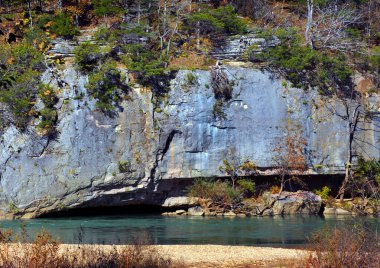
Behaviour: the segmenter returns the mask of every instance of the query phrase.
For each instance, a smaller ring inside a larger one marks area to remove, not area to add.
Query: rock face
[[[203,216],[205,213],[201,207],[200,206],[196,206],[196,207],[189,208],[188,211],[188,215],[191,216]]]
[[[266,41],[265,38],[259,38],[254,34],[248,34],[241,36],[243,35],[234,36],[227,38],[225,42],[214,49],[214,51],[210,54],[217,59],[227,59],[232,60],[241,59],[245,52],[249,47],[254,52],[259,53],[264,49],[268,47],[274,46],[280,41],[274,38],[274,39],[270,41]]]
[[[339,208],[326,208],[328,207],[324,208],[323,214],[326,215],[352,215],[352,213],[346,210]]]
[[[132,88],[129,98],[123,102],[117,115],[112,118],[95,109],[95,100],[88,96],[85,86],[88,77],[77,72],[70,60],[70,45],[58,44],[65,49],[61,54],[68,58],[65,64],[52,73],[48,69],[41,80],[55,87],[60,98],[58,105],[59,117],[57,128],[59,134],[56,140],[48,139],[36,130],[37,120],[23,133],[11,126],[1,132],[0,145],[0,210],[30,217],[67,208],[98,206],[116,206],[132,204],[144,204],[163,205],[168,198],[182,196],[184,187],[190,178],[224,176],[218,169],[225,158],[250,159],[263,170],[273,168],[272,151],[278,140],[284,137],[283,127],[291,120],[300,125],[308,144],[309,174],[338,174],[343,172],[347,145],[346,124],[340,117],[329,114],[322,97],[315,91],[308,92],[290,87],[287,82],[259,70],[226,66],[226,73],[234,83],[233,98],[222,107],[225,119],[216,119],[213,112],[215,100],[209,71],[192,71],[197,81],[190,85],[185,78],[188,71],[179,71],[172,81],[168,96],[163,99],[159,107],[153,105],[150,90],[137,86]],[[359,134],[369,143],[362,148],[369,156],[380,157],[377,149],[379,126],[376,121],[368,124],[374,131]],[[119,164],[129,162],[131,168],[127,171],[119,169]],[[332,104],[337,111],[342,108],[337,100]],[[375,104],[378,97],[373,97]]]
[[[280,195],[267,193],[263,195],[264,205],[269,206],[267,205],[274,204],[268,211],[264,211],[263,215],[285,215],[308,214],[317,214],[321,211],[322,200],[320,196],[318,196],[311,192],[301,191],[295,192],[284,192]]]
[[[179,196],[177,197],[170,197],[166,199],[162,205],[164,207],[190,207],[198,204],[198,199],[196,198],[192,198],[184,196]]]

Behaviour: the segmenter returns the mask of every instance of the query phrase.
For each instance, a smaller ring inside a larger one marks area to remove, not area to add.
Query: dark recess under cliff
[[[60,210],[41,215],[39,218],[66,217],[102,216],[103,215],[144,215],[160,214],[164,212],[172,212],[178,209],[187,209],[187,207],[163,207],[158,205],[140,204],[135,204],[119,206],[107,206],[106,204],[103,206],[92,206]],[[301,176],[302,181],[305,183],[302,187],[297,184],[286,185],[285,190],[296,191],[302,189],[312,191],[316,189],[320,189],[324,186],[328,186],[331,190],[330,195],[334,196],[338,193],[339,187],[344,178],[344,175],[310,175],[306,176]],[[275,176],[258,176],[254,178],[256,185],[257,192],[258,194],[274,185],[278,185],[278,181]],[[191,184],[193,180],[189,179],[186,180],[182,179],[179,182],[175,183],[176,195],[186,195],[186,190]],[[228,180],[228,177],[218,179]]]

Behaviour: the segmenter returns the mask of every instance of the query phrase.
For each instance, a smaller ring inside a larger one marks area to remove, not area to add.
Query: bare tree
[[[317,13],[318,15],[310,25],[308,40],[312,43],[313,48],[324,48],[343,51],[351,51],[356,50],[360,44],[360,42],[351,40],[348,36],[347,31],[349,27],[359,23],[361,20],[361,15],[355,10],[346,4],[341,6],[333,5],[328,5],[321,9],[317,7]]]
[[[363,150],[364,146],[374,146],[367,141],[363,140],[359,134],[368,131],[377,131],[366,127],[366,123],[369,123],[375,113],[361,93],[352,88],[349,94],[341,96],[335,94],[335,98],[329,99],[327,103],[327,108],[331,115],[339,117],[346,125],[347,145],[346,150],[345,173],[344,179],[341,185],[337,196],[342,202],[349,185],[352,184],[354,172],[354,161],[359,155],[358,149]],[[335,100],[334,104],[331,103]],[[339,107],[340,104],[341,110]]]
[[[29,22],[30,28],[33,28],[33,24],[32,13],[31,1],[32,2],[31,0],[27,0],[27,5],[29,18]]]
[[[301,180],[299,179],[299,175],[305,172],[307,168],[306,146],[307,144],[306,140],[303,136],[303,132],[300,126],[289,120],[284,130],[285,137],[278,140],[273,150],[273,155],[272,159],[276,166],[276,173],[280,178],[281,183],[279,195],[281,194],[285,187],[287,183],[291,184],[293,182],[300,184],[303,184]]]
[[[312,46],[310,35],[310,31],[312,27],[313,22],[314,4],[314,0],[306,0],[307,4],[307,20],[305,32],[305,39],[307,44],[311,46]]]

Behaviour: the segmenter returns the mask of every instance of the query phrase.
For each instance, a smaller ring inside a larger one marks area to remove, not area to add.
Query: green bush
[[[369,59],[371,70],[375,75],[375,77],[376,83],[379,88],[380,84],[380,46],[377,46],[373,47],[371,52],[369,56]]]
[[[231,185],[227,182],[218,180],[216,181],[206,181],[201,179],[197,179],[188,189],[188,195],[191,197],[197,197],[205,199],[211,199],[214,203],[218,203],[231,204],[240,201],[242,197],[242,193],[233,189]]]
[[[232,34],[241,34],[247,32],[247,26],[243,19],[239,18],[231,5],[227,5],[229,6],[220,7],[216,9],[206,9],[188,16],[186,22],[188,29],[193,31],[199,22],[201,34],[223,33]]]
[[[77,66],[80,71],[85,72],[93,71],[94,69],[99,63],[102,60],[103,56],[98,45],[89,43],[83,43],[78,47],[74,50],[75,56],[75,62]]]
[[[193,86],[198,85],[198,79],[197,75],[196,75],[192,72],[187,72],[185,75],[185,84],[191,86]]]
[[[94,72],[90,74],[89,79],[87,86],[88,91],[91,96],[97,99],[96,107],[100,110],[106,113],[113,113],[116,107],[119,105],[122,100],[122,95],[128,93],[129,86],[125,82],[125,78],[121,75],[120,71],[116,67],[116,62],[107,62],[101,66],[100,70]]]
[[[34,114],[32,111],[36,97],[38,84],[40,83],[40,76],[46,67],[43,63],[43,54],[24,40],[22,43],[14,45],[9,49],[4,48],[3,52],[0,56],[0,60],[2,63],[6,59],[12,59],[12,63],[7,65],[7,75],[14,78],[11,84],[4,88],[0,92],[0,102],[4,103],[12,115],[12,118],[2,118],[2,121],[6,124],[13,123],[20,129],[24,130],[30,118]]]
[[[321,190],[316,190],[315,193],[320,196],[321,196],[321,198],[325,200],[329,198],[329,194],[331,191],[331,190],[328,186],[324,186]]]
[[[238,179],[237,182],[238,188],[243,192],[245,196],[250,196],[254,194],[255,194],[256,190],[256,185],[254,181],[250,179]]]
[[[38,95],[44,104],[44,108],[40,111],[41,121],[38,126],[40,130],[44,131],[45,134],[49,136],[55,136],[56,134],[56,129],[55,127],[57,122],[58,116],[57,110],[54,105],[58,102],[58,98],[55,93],[53,88],[52,88],[48,85],[40,85],[38,92]]]
[[[128,161],[120,161],[119,160],[118,165],[119,172],[123,173],[127,173],[131,171],[131,163]]]
[[[371,159],[367,160],[362,157],[359,157],[357,165],[354,170],[354,180],[359,181],[364,179],[368,179],[369,181],[374,182],[377,187],[379,187],[380,185],[380,160],[376,159]]]
[[[168,81],[170,76],[170,72],[166,72],[167,59],[158,52],[148,48],[140,44],[129,44],[122,47],[122,51],[126,54],[121,57],[123,63],[127,66],[128,70],[132,72],[137,80],[143,85],[148,86],[152,86],[153,93],[157,95],[164,93],[168,90]]]
[[[215,119],[218,119],[223,120],[227,118],[227,116],[225,112],[224,111],[224,101],[220,99],[217,99],[214,104],[213,107],[213,115]]]
[[[57,15],[49,15],[49,14],[41,16],[38,20],[37,23],[38,28],[43,29],[50,30],[50,32],[57,35],[62,37],[71,39],[72,38],[77,34],[78,34],[78,30],[75,26],[73,21],[71,15],[66,13],[60,13]]]
[[[306,89],[313,88],[318,88],[323,94],[331,94],[333,90],[338,90],[344,93],[348,89],[352,87],[352,81],[351,76],[353,72],[347,65],[346,60],[342,54],[331,55],[327,52],[314,50],[308,46],[305,46],[301,36],[298,35],[294,29],[289,30],[279,29],[271,34],[266,34],[263,36],[277,36],[281,42],[278,45],[267,49],[262,53],[257,53],[253,50],[251,54],[248,50],[248,58],[252,61],[268,62],[268,68],[286,77],[291,82],[293,86]]]
[[[92,1],[94,9],[94,13],[95,15],[100,17],[114,15],[123,10],[121,9],[114,3],[116,1],[110,0],[94,0]]]

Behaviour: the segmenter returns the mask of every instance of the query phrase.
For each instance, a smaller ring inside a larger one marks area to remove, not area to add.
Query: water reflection
[[[20,224],[24,223],[29,233],[33,234],[44,228],[65,243],[130,244],[137,237],[144,237],[145,241],[149,240],[154,244],[217,244],[240,245],[295,246],[304,244],[308,236],[313,232],[328,226],[332,227],[347,222],[353,221],[358,222],[362,218],[354,218],[347,216],[341,217],[331,216],[327,217],[311,216],[239,218],[205,217],[168,217],[156,215],[121,215],[117,216],[85,217],[39,219],[20,221],[0,221],[2,228],[13,228],[16,232],[20,232]],[[378,218],[365,218],[371,227],[377,229],[380,222]]]

